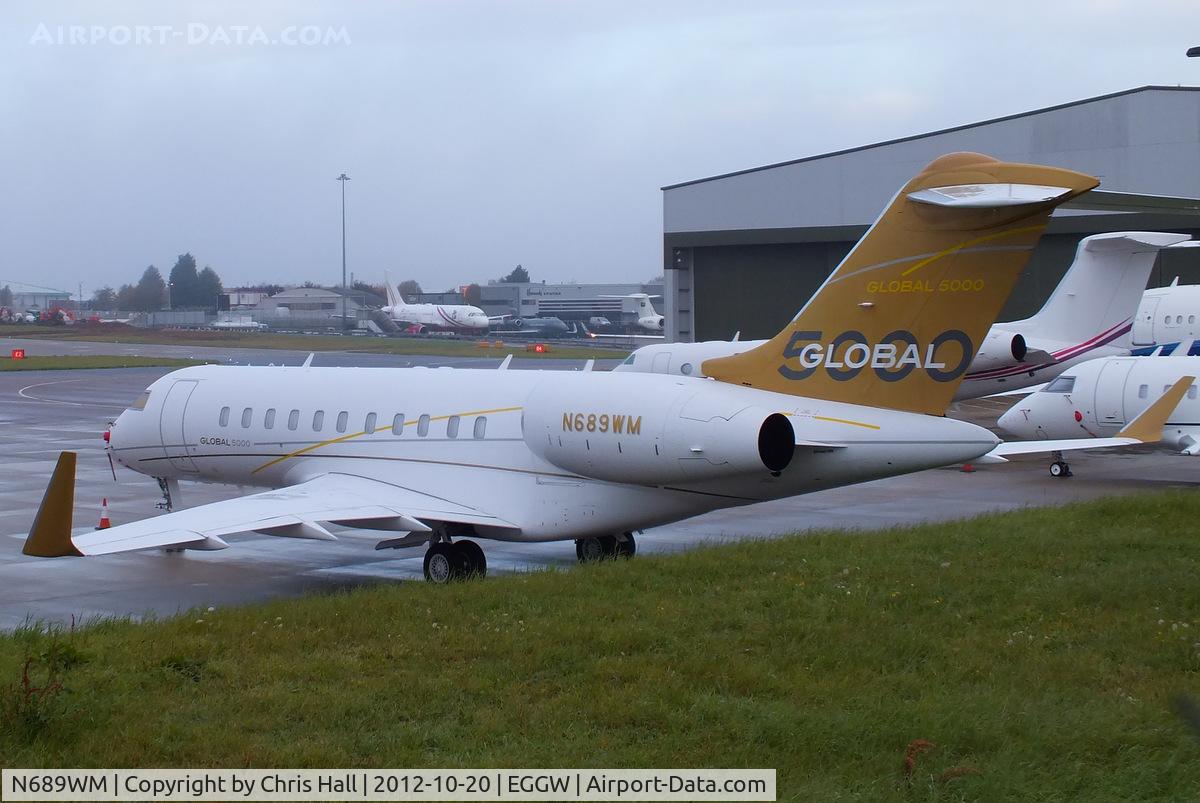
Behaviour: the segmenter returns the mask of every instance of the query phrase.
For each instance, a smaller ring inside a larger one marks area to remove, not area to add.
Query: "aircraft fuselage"
[[[986,429],[951,419],[766,392],[705,379],[608,373],[511,370],[200,366],[173,372],[154,382],[142,408],[124,411],[112,426],[110,447],[118,463],[149,476],[274,488],[292,485],[331,472],[367,477],[478,508],[518,526],[520,540],[559,540],[644,528],[709,511],[971,460],[991,450],[998,440]],[[783,454],[787,466],[773,473],[767,463]],[[763,438],[785,439],[773,446]]]

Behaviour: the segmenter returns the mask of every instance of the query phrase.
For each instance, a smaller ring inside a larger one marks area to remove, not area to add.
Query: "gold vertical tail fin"
[[[872,227],[789,325],[766,344],[741,354],[704,361],[703,374],[717,380],[795,395],[943,415],[991,324],[995,322],[1055,207],[1099,185],[1096,178],[1064,169],[1003,162],[981,154],[959,153],[940,157],[902,188]]]
[[[40,557],[82,556],[81,552],[75,547],[71,539],[77,456],[75,452],[61,452],[59,458],[22,551],[27,555]]]

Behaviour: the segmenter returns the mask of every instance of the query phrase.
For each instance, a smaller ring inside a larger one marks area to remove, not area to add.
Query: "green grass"
[[[436,588],[420,583],[387,584],[348,593],[186,615],[146,625],[109,621],[50,637],[31,628],[0,639],[0,682],[15,683],[26,656],[34,656],[34,682],[44,682],[51,664],[66,690],[18,721],[11,714],[0,752],[7,766],[754,767],[778,768],[780,799],[959,800],[1070,800],[1195,799],[1200,786],[1200,743],[1171,708],[1175,694],[1200,695],[1200,498],[1177,491],[874,534],[821,534]],[[908,777],[902,769],[907,747],[917,738],[933,742]]]
[[[0,355],[0,371],[16,371],[148,367],[183,367],[205,364],[204,360],[178,358],[105,355],[73,355],[49,356],[29,355],[20,360],[12,359],[6,355]]]
[[[397,338],[355,337],[191,330],[144,330],[122,325],[77,325],[73,327],[0,324],[0,337],[87,341],[133,344],[157,344],[236,348],[255,348],[310,351],[351,351],[405,355],[502,357],[511,352],[521,357],[559,359],[624,359],[630,350],[593,345],[565,346],[554,344],[543,355],[526,350],[526,345],[537,340],[528,337],[504,341],[504,333],[494,333],[487,338],[489,342],[503,341],[503,348],[481,348],[476,340],[405,337]]]

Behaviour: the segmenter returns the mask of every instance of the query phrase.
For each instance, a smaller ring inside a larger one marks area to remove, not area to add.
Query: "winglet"
[[[61,453],[22,551],[29,556],[44,557],[82,556],[71,540],[77,453],[65,451]]]
[[[1168,418],[1178,405],[1190,386],[1195,380],[1195,376],[1184,376],[1179,379],[1162,396],[1133,419],[1116,436],[1134,438],[1145,443],[1159,442],[1162,438],[1162,432]]]

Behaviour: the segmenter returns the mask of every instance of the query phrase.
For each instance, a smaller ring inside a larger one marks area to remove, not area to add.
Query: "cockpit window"
[[[134,410],[143,410],[147,405],[150,394],[150,390],[146,390],[139,394],[138,396],[130,406],[129,409]]]
[[[1075,382],[1075,377],[1071,376],[1060,376],[1048,384],[1045,389],[1046,392],[1065,393],[1069,393],[1073,391]]]
[[[628,357],[622,364],[625,365],[633,365],[635,361],[636,355],[631,353]]]

